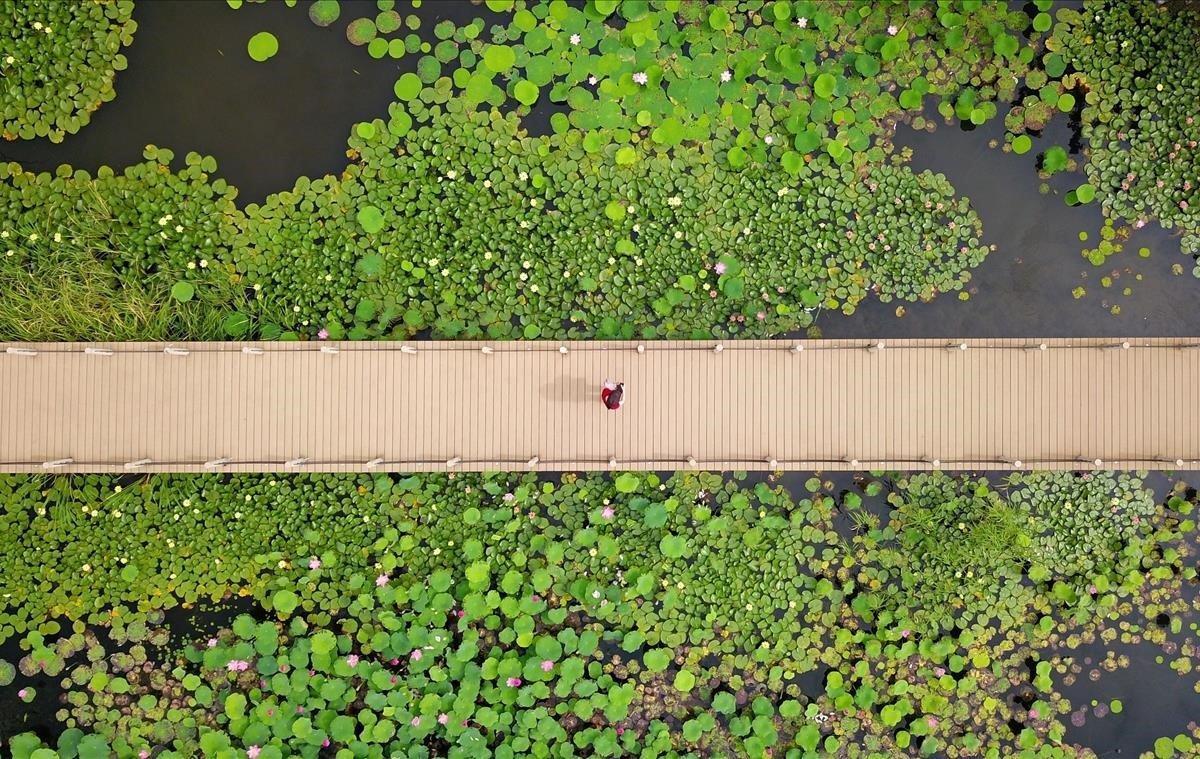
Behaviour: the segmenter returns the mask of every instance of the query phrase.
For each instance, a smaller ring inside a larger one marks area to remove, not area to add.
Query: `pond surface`
[[[1179,239],[1153,223],[1135,231],[1124,244],[1124,249],[1098,268],[1082,257],[1081,249],[1096,246],[1103,219],[1098,205],[1068,207],[1062,196],[1082,182],[1081,174],[1059,174],[1050,180],[1051,194],[1040,195],[1035,155],[1053,145],[1068,146],[1072,136],[1065,118],[1055,119],[1026,155],[1020,156],[988,147],[991,140],[1003,141],[1004,127],[999,117],[970,132],[946,125],[932,109],[928,115],[938,126],[933,133],[901,127],[895,141],[897,148],[912,147],[914,171],[930,170],[945,175],[960,194],[968,196],[983,222],[984,241],[997,247],[972,273],[968,301],[959,301],[953,292],[928,303],[903,304],[907,315],[897,319],[896,306],[869,299],[850,317],[831,316],[817,322],[826,337],[1007,337],[1188,336],[1200,334],[1200,310],[1195,307],[1200,284],[1191,274],[1192,258],[1181,253]],[[1071,293],[1079,285],[1087,292],[1078,301]],[[1144,246],[1152,251],[1149,258],[1140,258],[1137,251]],[[1102,288],[1101,277],[1111,276],[1112,287]],[[1182,265],[1183,274],[1172,274],[1172,264]],[[1079,232],[1088,232],[1088,242],[1079,241]],[[1109,312],[1112,305],[1120,305],[1120,315]],[[1121,293],[1126,286],[1133,290],[1128,297]]]
[[[216,157],[220,175],[239,189],[240,203],[260,202],[270,193],[290,188],[298,177],[340,173],[346,164],[346,139],[354,122],[385,115],[399,74],[415,69],[417,55],[376,60],[343,39],[344,20],[375,13],[373,0],[343,0],[341,21],[325,29],[312,25],[303,6],[290,9],[278,2],[248,5],[235,13],[223,3],[206,0],[175,0],[137,4],[138,33],[127,53],[129,68],[117,75],[117,99],[97,110],[90,125],[57,146],[44,140],[0,144],[0,157],[36,170],[51,170],[63,162],[91,171],[104,164],[117,168],[140,161],[145,144],[171,148],[179,157],[191,151]],[[1064,116],[1053,121],[1024,157],[988,147],[1003,137],[1003,122],[999,117],[970,132],[947,124],[930,108],[929,120],[939,125],[933,133],[901,127],[895,139],[896,149],[913,149],[913,168],[944,173],[959,192],[969,197],[984,223],[984,240],[997,248],[973,273],[969,300],[962,302],[952,292],[929,303],[864,302],[854,315],[823,314],[817,324],[826,337],[901,337],[1182,336],[1200,334],[1200,309],[1195,308],[1197,284],[1176,237],[1152,224],[1136,232],[1104,267],[1094,267],[1080,255],[1083,248],[1098,243],[1102,219],[1098,205],[1067,207],[1062,195],[1082,181],[1079,174],[1060,174],[1049,182],[1051,194],[1041,195],[1035,167],[1037,153],[1052,145],[1072,146],[1072,132]],[[445,18],[461,22],[491,15],[485,7],[462,2],[431,2],[414,11],[421,19],[420,34],[430,38],[433,25]],[[244,52],[247,39],[265,29],[280,38],[280,53],[265,64],[252,63]],[[541,108],[525,120],[535,132],[546,125],[552,108]],[[1080,285],[1087,291],[1079,300],[1071,292]],[[1140,247],[1150,248],[1150,258],[1138,257]],[[1100,286],[1105,274],[1113,279],[1110,288]],[[1172,273],[1172,263],[1181,265],[1183,274]]]
[[[0,159],[21,162],[28,170],[52,170],[62,162],[91,171],[102,165],[118,168],[141,161],[143,148],[149,144],[173,150],[179,159],[190,151],[215,157],[222,177],[239,189],[239,203],[261,202],[268,194],[291,188],[298,177],[340,173],[346,167],[346,140],[354,123],[385,114],[394,97],[393,86],[402,72],[414,70],[418,56],[376,60],[344,39],[345,20],[378,12],[374,0],[342,0],[342,21],[324,29],[311,24],[304,7],[287,8],[282,2],[259,3],[234,12],[221,0],[174,0],[138,3],[133,14],[139,29],[126,53],[129,67],[116,78],[117,98],[96,111],[90,124],[58,145],[42,140],[0,144]],[[422,17],[422,33],[443,18],[473,18],[482,14],[467,4],[433,2],[413,12]],[[253,63],[245,52],[248,39],[259,31],[271,31],[280,41],[279,53],[267,63]]]
[[[342,0],[342,22],[322,30],[311,23],[304,10],[273,1],[234,12],[218,0],[139,2],[134,13],[140,29],[127,53],[129,68],[117,76],[117,99],[98,110],[87,127],[58,146],[43,140],[0,144],[0,156],[34,170],[51,170],[63,162],[92,171],[103,164],[118,168],[140,161],[146,144],[215,156],[221,176],[240,189],[240,203],[260,202],[270,193],[290,188],[297,177],[339,173],[345,166],[346,137],[355,122],[386,114],[398,74],[415,69],[416,57],[374,60],[342,39],[345,19],[374,14],[374,0]],[[1036,154],[1050,145],[1069,145],[1073,134],[1064,117],[1054,121],[1028,154],[1019,157],[988,146],[1004,134],[1001,118],[969,132],[945,124],[933,113],[938,128],[933,133],[901,127],[894,144],[913,149],[913,168],[944,173],[960,193],[970,197],[995,250],[974,273],[967,302],[947,294],[930,303],[904,304],[904,317],[896,315],[897,303],[864,302],[853,316],[824,315],[817,324],[828,337],[1155,336],[1200,335],[1200,309],[1196,308],[1197,283],[1175,237],[1153,224],[1135,232],[1105,267],[1092,267],[1079,252],[1098,241],[1102,220],[1098,206],[1067,207],[1061,196],[1082,180],[1075,174],[1055,177],[1044,196],[1034,167]],[[1089,719],[1067,736],[1106,755],[1132,755],[1150,748],[1155,738],[1183,731],[1200,712],[1200,699],[1188,679],[1155,662],[1156,646],[1123,647],[1131,666],[1091,682],[1085,675],[1064,690],[1076,708],[1120,698],[1126,708],[1121,714]],[[31,728],[55,733],[55,699],[40,697],[32,708],[15,702],[15,694],[0,695],[0,735]],[[442,17],[460,20],[488,15],[486,9],[464,3],[426,2],[419,11],[424,36]],[[244,44],[254,33],[266,30],[280,38],[280,53],[265,65],[247,59]],[[228,623],[240,608],[194,615],[193,629]],[[788,473],[780,482],[799,498],[811,473]],[[886,493],[864,504],[886,520]],[[21,656],[12,641],[0,654],[13,662]],[[57,684],[44,677],[35,683],[44,693],[55,692]],[[833,478],[839,489],[856,487],[847,475]],[[1099,643],[1077,654],[1103,658]],[[1161,498],[1169,487],[1165,477],[1154,481]],[[1143,245],[1152,251],[1148,259],[1136,254]],[[1104,274],[1114,279],[1110,288],[1100,286]],[[1087,291],[1081,299],[1071,295],[1079,285]],[[530,123],[544,123],[547,113],[538,113]]]

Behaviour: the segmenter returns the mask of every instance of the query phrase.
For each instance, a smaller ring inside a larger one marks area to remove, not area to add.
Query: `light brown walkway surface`
[[[0,346],[0,471],[344,471],[666,469],[832,469],[1195,468],[1200,455],[1200,340],[1116,339],[1025,340],[946,340],[849,341],[751,341],[699,342],[556,343],[378,342],[334,343],[25,344]],[[625,408],[611,413],[598,400],[602,379],[624,380],[628,392]]]

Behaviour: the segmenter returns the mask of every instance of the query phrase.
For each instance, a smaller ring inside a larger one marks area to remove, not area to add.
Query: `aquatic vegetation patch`
[[[0,340],[23,340],[216,338],[236,335],[222,328],[244,299],[229,246],[242,215],[233,202],[237,192],[220,179],[211,179],[215,161],[189,153],[180,171],[170,171],[171,151],[149,146],[145,161],[117,173],[104,166],[93,175],[63,165],[54,174],[23,171],[17,164],[0,164],[0,281]]]
[[[137,25],[132,18],[133,0],[85,0],[78,2],[60,2],[56,0],[23,0],[8,4],[0,18],[0,110],[3,116],[2,135],[7,140],[45,138],[57,143],[89,123],[92,112],[115,97],[113,82],[116,72],[125,69],[127,62],[120,49],[131,44]]]
[[[1038,132],[1055,110],[1077,113],[1086,145],[1085,183],[1067,195],[1069,204],[1098,201],[1107,216],[1139,227],[1153,220],[1181,234],[1184,254],[1200,254],[1200,223],[1197,174],[1200,169],[1195,106],[1200,89],[1200,51],[1196,9],[1183,4],[1176,6],[1145,0],[1088,0],[1081,9],[1066,7],[1055,9],[1055,20],[1041,64],[1026,75],[1025,89],[1032,92],[1005,117],[1014,153],[1029,150],[1025,131]],[[1061,148],[1051,148],[1041,158],[1041,169],[1049,174],[1067,167],[1067,155]]]
[[[695,149],[678,146],[672,157],[643,147],[595,146],[569,136],[525,137],[514,115],[448,112],[415,102],[393,109],[393,119],[359,125],[349,142],[358,159],[340,179],[302,180],[294,189],[247,208],[247,233],[236,246],[247,282],[262,286],[264,334],[327,332],[330,337],[409,336],[429,329],[436,337],[701,337],[716,334],[769,335],[809,326],[817,308],[837,308],[848,314],[867,296],[913,300],[960,289],[986,253],[977,216],[941,176],[882,163],[854,171],[820,156],[793,174],[773,164],[732,170]],[[413,127],[410,113],[429,123]],[[286,306],[272,309],[268,297]]]
[[[22,637],[21,678],[41,672],[62,679],[64,740],[118,754],[287,756],[332,751],[425,752],[464,756],[586,751],[601,755],[697,753],[887,756],[911,753],[1089,755],[1064,739],[1070,704],[1055,692],[1055,646],[1137,606],[1149,614],[1191,577],[1191,501],[1179,496],[1156,506],[1139,479],[1126,475],[1034,474],[993,489],[986,481],[935,474],[896,480],[867,480],[841,491],[816,478],[799,499],[767,478],[751,486],[710,474],[626,474],[614,478],[569,475],[547,482],[530,475],[67,478],[4,477],[3,589],[41,589],[7,605],[0,633]],[[226,629],[168,649],[165,613],[181,602],[196,609],[236,593],[254,596],[263,610],[235,617]],[[989,593],[964,593],[966,607],[948,608],[934,581],[967,568],[987,569]],[[940,533],[958,544],[929,553],[911,533]],[[973,534],[954,522],[971,516],[987,524]],[[42,744],[27,736],[18,744],[31,752]],[[28,557],[61,557],[51,565]]]
[[[1045,30],[1047,2],[1039,2],[1031,15],[1000,4],[966,0],[928,5],[902,3],[834,4],[800,0],[747,1],[712,4],[663,0],[624,2],[487,2],[492,17],[458,25],[443,19],[433,30],[438,43],[422,45],[417,74],[428,89],[446,78],[469,107],[546,104],[565,109],[550,120],[554,132],[574,131],[623,146],[647,139],[663,150],[683,142],[710,144],[731,167],[772,160],[794,170],[808,154],[825,153],[837,162],[859,164],[883,156],[871,143],[888,133],[895,117],[919,114],[926,96],[941,97],[943,110],[979,124],[996,114],[996,100],[1010,99],[1030,66]],[[385,2],[378,17],[352,20],[346,36],[380,58],[391,46],[373,35],[399,30],[399,13]],[[323,20],[337,4],[321,7]]]

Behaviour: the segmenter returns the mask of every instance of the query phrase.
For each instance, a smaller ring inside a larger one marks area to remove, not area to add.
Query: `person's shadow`
[[[596,382],[590,382],[583,378],[564,375],[557,375],[554,380],[544,383],[540,389],[540,397],[545,400],[562,403],[576,403],[599,402],[600,384]]]

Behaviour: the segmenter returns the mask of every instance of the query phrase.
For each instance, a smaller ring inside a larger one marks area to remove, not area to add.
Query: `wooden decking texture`
[[[1195,468],[1200,457],[1200,340],[1118,339],[967,340],[834,341],[745,341],[711,342],[308,343],[0,344],[0,472],[585,470],[630,469],[844,469]],[[611,413],[600,404],[599,389],[605,377],[626,382],[625,408]]]

